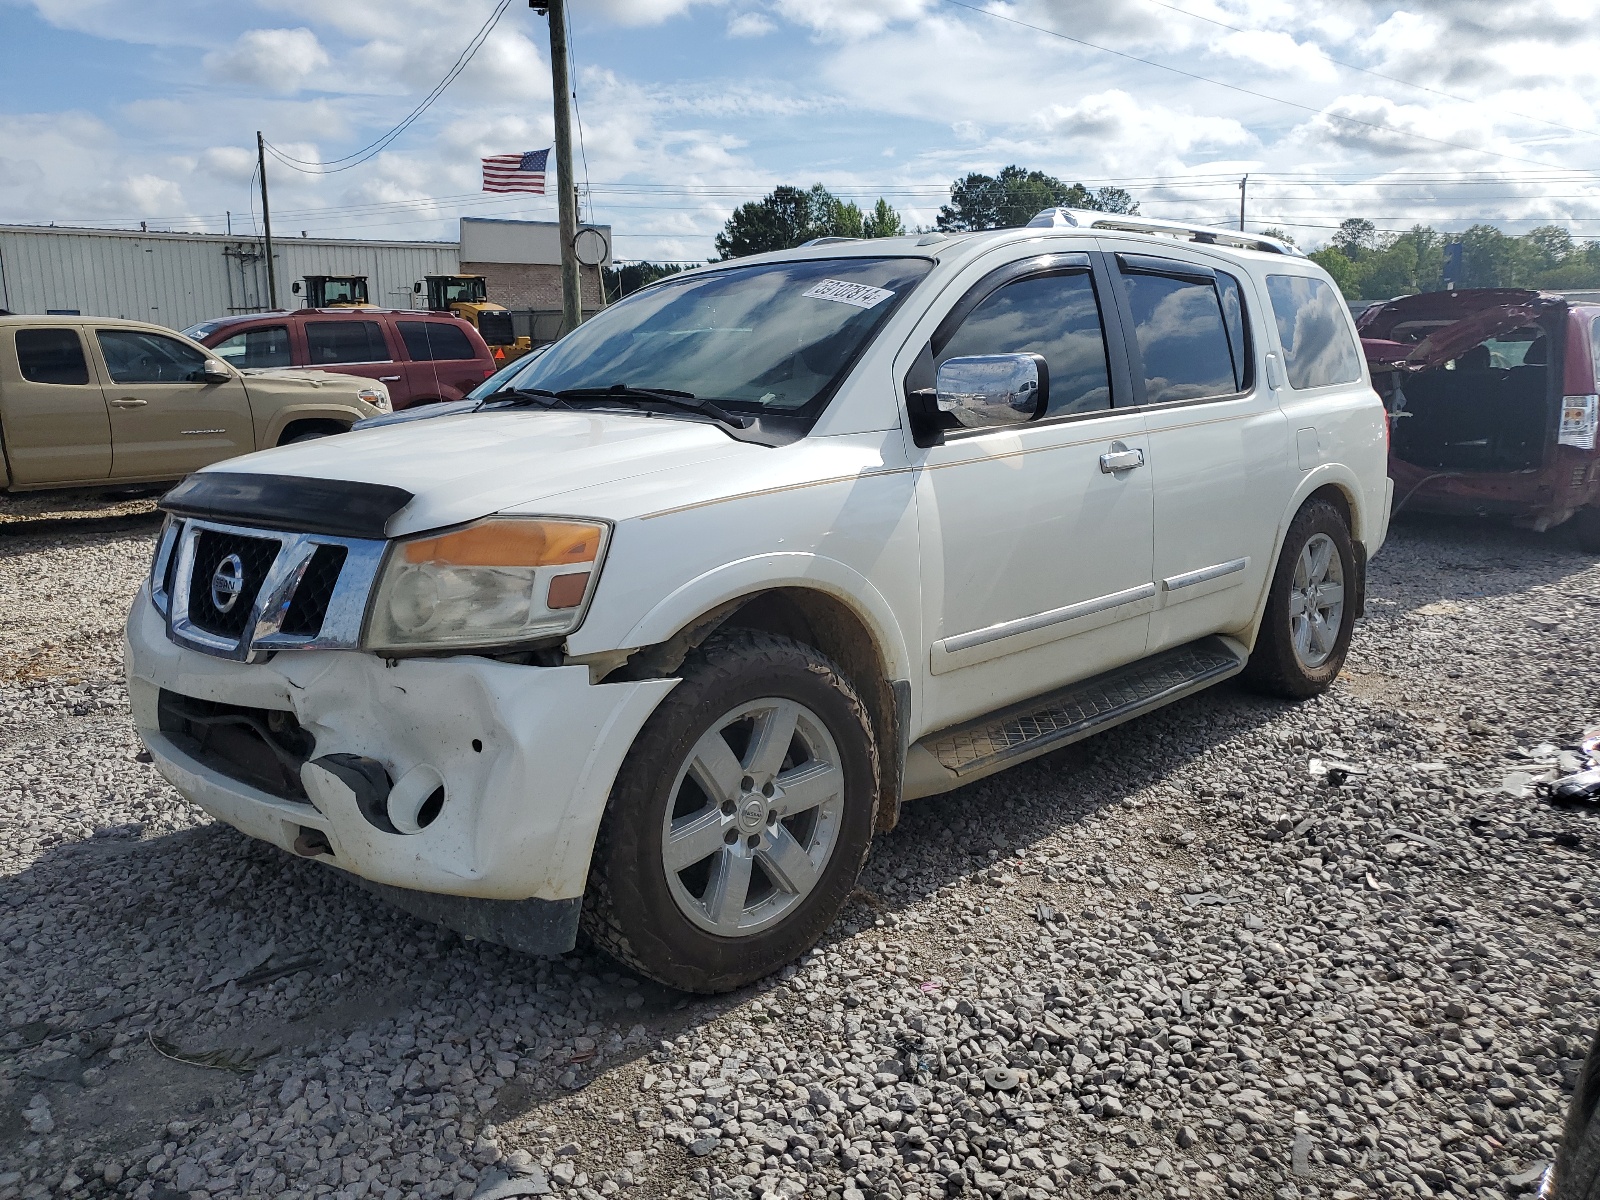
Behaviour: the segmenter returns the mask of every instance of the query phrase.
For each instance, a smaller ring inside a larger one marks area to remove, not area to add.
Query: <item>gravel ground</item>
[[[0,1196],[504,1197],[521,1195],[775,1197],[1329,1196],[1509,1196],[1528,1191],[1547,1160],[1596,1009],[1596,868],[1600,814],[1552,808],[1533,789],[1600,716],[1600,563],[1562,537],[1433,520],[1401,524],[1374,565],[1369,608],[1345,676],[1327,697],[1292,707],[1223,686],[1080,746],[908,810],[898,830],[880,838],[859,893],[825,943],[796,969],[727,998],[687,998],[638,980],[592,952],[541,962],[441,932],[387,908],[339,876],[215,825],[158,779],[128,729],[116,628],[150,552],[153,527],[137,513],[88,530],[52,528],[0,540]]]

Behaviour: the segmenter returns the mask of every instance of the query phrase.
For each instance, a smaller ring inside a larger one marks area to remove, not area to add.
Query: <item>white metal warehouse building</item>
[[[29,314],[59,313],[147,320],[179,330],[221,316],[270,308],[262,240],[254,237],[33,226],[0,225],[0,309]],[[461,219],[461,242],[297,238],[273,239],[279,306],[294,307],[304,304],[304,292],[292,288],[307,275],[366,276],[371,304],[404,309],[422,304],[412,287],[427,276],[462,274],[463,242],[472,258],[465,272],[489,277],[490,297],[514,308],[535,308],[551,289],[558,307],[560,242],[555,223]],[[586,308],[595,304],[597,280],[585,279]],[[597,226],[609,245],[610,226]]]

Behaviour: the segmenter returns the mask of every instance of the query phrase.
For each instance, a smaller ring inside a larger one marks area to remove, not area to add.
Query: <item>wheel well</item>
[[[323,418],[296,420],[287,425],[280,433],[277,444],[281,446],[295,438],[309,433],[332,434],[342,433],[348,430],[348,425],[335,420]]]
[[[1349,497],[1343,489],[1335,484],[1326,484],[1309,495],[1301,508],[1317,500],[1324,500],[1332,504],[1340,513],[1353,539],[1357,536],[1357,531],[1354,513]]]
[[[744,597],[713,609],[669,640],[635,655],[617,674],[622,677],[667,674],[677,670],[686,654],[722,626],[758,630],[786,637],[814,648],[838,664],[864,702],[871,718],[878,751],[880,795],[877,830],[883,833],[898,821],[903,755],[902,725],[905,719],[883,657],[869,627],[847,604],[825,593],[807,588],[779,588]]]

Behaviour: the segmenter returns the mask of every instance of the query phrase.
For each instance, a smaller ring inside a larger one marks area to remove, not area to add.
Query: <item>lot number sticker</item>
[[[895,295],[893,291],[870,286],[829,279],[825,279],[804,293],[804,296],[846,304],[868,310]]]

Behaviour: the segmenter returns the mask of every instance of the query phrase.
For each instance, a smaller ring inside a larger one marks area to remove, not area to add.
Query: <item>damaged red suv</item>
[[[1394,511],[1406,505],[1433,512],[1503,516],[1539,532],[1573,519],[1582,549],[1600,554],[1600,454],[1595,450],[1600,413],[1600,304],[1573,303],[1558,295],[1519,289],[1478,289],[1413,295],[1377,304],[1356,319],[1374,384],[1391,413],[1390,475],[1395,484]]]

